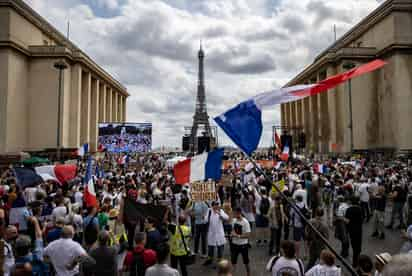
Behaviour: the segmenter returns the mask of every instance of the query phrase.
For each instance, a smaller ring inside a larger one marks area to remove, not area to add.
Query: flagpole
[[[272,184],[272,187],[274,187],[278,194],[286,201],[288,205],[292,207],[293,209],[299,216],[322,241],[331,252],[336,256],[339,261],[341,261],[344,266],[348,269],[352,276],[359,276],[358,274],[352,266],[348,263],[346,259],[336,252],[336,251],[333,247],[328,241],[310,222],[302,213],[299,209],[287,196],[283,194],[277,186],[277,185]],[[245,153],[247,157],[247,158],[253,165],[255,169],[265,177],[266,181],[273,183],[273,182],[259,166],[258,168],[256,161],[251,157]]]

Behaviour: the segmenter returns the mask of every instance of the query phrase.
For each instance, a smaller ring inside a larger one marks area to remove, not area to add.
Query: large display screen
[[[100,147],[102,146],[109,152],[114,152],[118,153],[123,152],[147,152],[151,151],[152,143],[152,123],[99,123],[99,135],[98,142]]]

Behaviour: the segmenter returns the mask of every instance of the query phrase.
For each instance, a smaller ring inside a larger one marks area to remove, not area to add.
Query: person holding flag
[[[94,181],[92,175],[92,157],[89,155],[87,163],[86,174],[84,180],[84,202],[86,207],[97,207],[97,199],[95,190]]]

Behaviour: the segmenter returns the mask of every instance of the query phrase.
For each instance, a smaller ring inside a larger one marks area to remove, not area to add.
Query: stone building
[[[348,152],[352,150],[374,150],[379,149],[412,150],[412,0],[388,0],[381,5],[327,49],[315,58],[314,62],[289,82],[287,86],[306,83],[313,83],[347,70],[350,65],[359,65],[378,58],[386,61],[387,65],[381,69],[354,79],[327,92],[289,103],[281,105],[281,121],[283,126],[302,130],[305,134],[307,151],[324,153],[331,152]],[[297,136],[299,131],[295,131],[293,135]]]
[[[124,122],[126,115],[126,100],[129,95],[124,87],[100,67],[89,57],[21,0],[0,0],[0,153],[6,153],[57,148],[57,138],[58,123],[60,124],[60,142],[61,148],[76,148],[85,143],[89,143],[92,151],[96,149],[98,130],[98,122]],[[63,61],[67,66],[62,75],[62,90],[60,104],[61,116],[58,122],[59,90],[59,70],[54,66],[57,61]]]

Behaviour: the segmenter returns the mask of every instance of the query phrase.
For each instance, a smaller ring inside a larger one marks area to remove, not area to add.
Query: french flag
[[[84,144],[80,147],[79,147],[77,151],[77,155],[81,157],[85,156],[88,153],[89,149],[89,145],[90,144],[86,143]]]
[[[71,180],[76,177],[77,171],[77,166],[72,164],[58,164],[56,165],[50,165],[35,167],[34,169],[36,174],[40,176],[44,181],[53,180],[59,183],[60,184],[66,183],[66,182]]]
[[[90,156],[89,155],[87,163],[86,174],[84,180],[84,200],[86,207],[95,207],[99,204],[97,204],[97,199],[95,190],[94,181],[92,175],[92,157]]]
[[[245,152],[249,157],[257,148],[261,138],[263,129],[262,118],[262,110],[267,107],[275,105],[294,101],[324,92],[348,80],[383,67],[386,63],[381,60],[375,60],[338,75],[332,76],[316,84],[291,86],[263,93],[241,103],[225,112],[219,116],[214,118],[215,121],[239,148]]]
[[[315,162],[314,167],[313,169],[315,173],[323,174],[327,173],[327,167],[325,165],[317,163],[316,164]]]
[[[217,149],[211,152],[200,154],[182,161],[178,163],[174,166],[174,173],[176,184],[182,185],[187,183],[191,183],[197,181],[202,181],[210,179],[215,180],[220,180],[221,176],[221,172],[223,153],[223,149]]]
[[[285,162],[287,162],[289,158],[289,153],[290,149],[288,145],[286,144],[284,147],[283,151],[280,156],[280,159]]]

